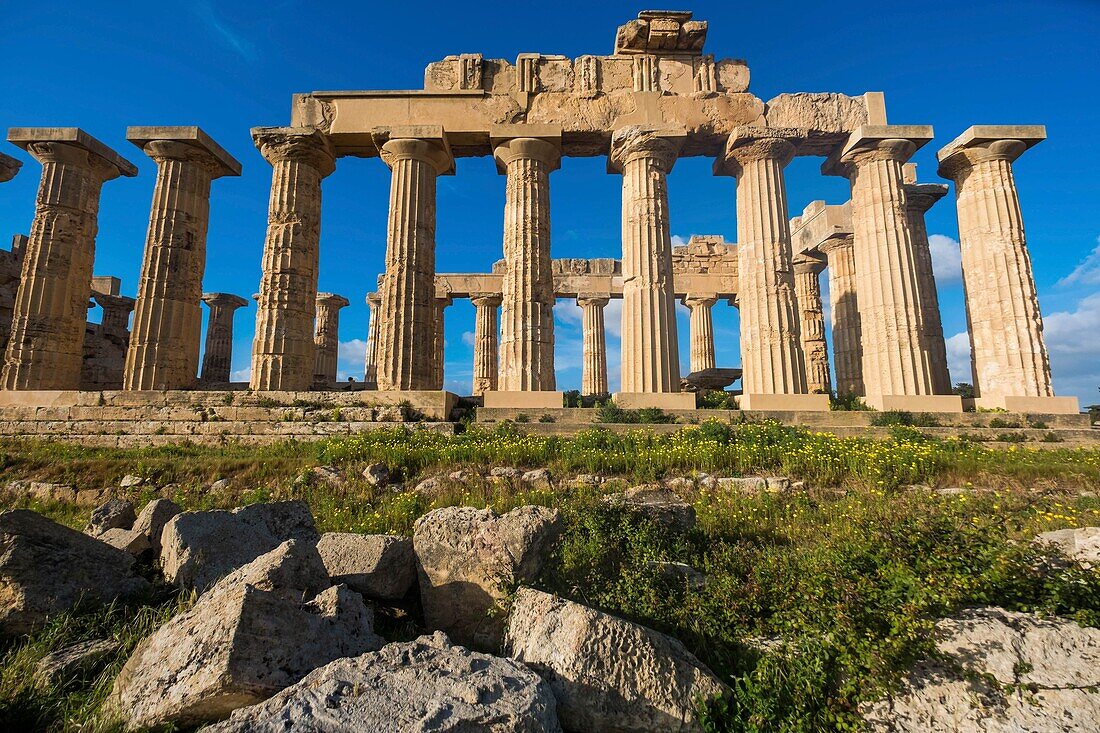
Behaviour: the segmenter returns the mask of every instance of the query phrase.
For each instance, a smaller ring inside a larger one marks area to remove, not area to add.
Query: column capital
[[[691,293],[684,296],[681,300],[682,304],[692,310],[698,307],[712,307],[718,300],[717,294],[707,293]]]
[[[476,307],[497,307],[501,305],[502,301],[502,293],[475,292],[470,294],[470,301]]]
[[[821,166],[822,174],[849,177],[863,164],[877,161],[892,160],[902,164],[906,163],[917,150],[934,138],[932,126],[908,125],[864,125],[851,132],[846,142],[835,150]]]
[[[446,134],[441,126],[400,126],[376,130],[372,136],[381,158],[388,167],[392,168],[395,162],[402,160],[417,160],[432,165],[438,175],[453,175],[455,171],[455,161]]]
[[[997,126],[972,126],[950,143],[937,152],[940,176],[956,181],[977,163],[993,160],[1015,161],[1022,153],[1046,139],[1046,126],[995,125]]]
[[[612,135],[608,166],[609,172],[620,173],[627,162],[640,158],[650,158],[655,159],[659,168],[666,174],[671,171],[686,137],[686,131],[681,128],[628,126],[614,131]]]
[[[433,301],[436,307],[442,310],[445,309],[453,304],[453,297],[449,294],[438,294],[434,297]]]
[[[319,292],[316,297],[316,302],[318,306],[322,305],[339,309],[350,305],[350,301],[346,298],[337,294],[325,292]]]
[[[170,127],[166,126],[132,126],[127,128],[126,138],[151,158],[160,163],[163,159],[192,161],[203,165],[213,172],[212,178],[226,176],[239,176],[241,172],[241,164],[197,126]]]
[[[823,256],[819,257],[807,252],[801,252],[794,255],[792,263],[795,274],[812,274],[816,275],[820,273],[825,269],[827,262]]]
[[[582,293],[577,296],[577,304],[582,308],[588,305],[604,308],[610,301],[610,294],[586,293]]]
[[[94,172],[104,181],[111,180],[120,176],[133,177],[137,175],[137,167],[100,141],[79,128],[10,128],[8,135],[8,140],[26,151],[41,163],[57,162],[84,167]]]
[[[123,308],[128,312],[133,310],[136,302],[134,298],[128,296],[114,295],[95,291],[91,291],[91,298],[100,306],[106,310],[110,308]]]
[[[22,165],[22,161],[0,152],[0,182],[5,182],[11,180],[18,172]]]
[[[819,251],[828,256],[837,251],[844,249],[852,249],[854,242],[854,233],[850,232],[846,232],[828,238],[820,243],[817,247]]]
[[[372,308],[376,308],[380,307],[382,298],[380,292],[374,292],[366,294],[365,301],[368,306]]]
[[[722,154],[715,162],[713,169],[714,175],[725,175],[738,177],[745,163],[756,160],[771,159],[778,161],[780,167],[786,166],[795,155],[797,143],[806,138],[808,131],[801,128],[772,128],[748,126],[743,126],[735,129],[728,138]]]
[[[201,300],[211,307],[231,308],[234,309],[246,306],[248,301],[244,298],[234,294],[218,292],[202,293]]]
[[[944,184],[926,184],[906,183],[904,187],[906,194],[906,204],[908,209],[915,213],[923,215],[942,198],[948,193],[948,186]]]
[[[561,142],[560,137],[552,138],[517,137],[502,141],[493,140],[494,146],[494,152],[498,173],[506,174],[510,163],[518,159],[533,159],[543,163],[552,171],[559,167],[561,156]]]
[[[257,127],[250,131],[255,145],[266,160],[273,165],[282,161],[294,161],[306,164],[318,170],[323,178],[335,170],[335,150],[327,136],[314,128],[302,127]]]

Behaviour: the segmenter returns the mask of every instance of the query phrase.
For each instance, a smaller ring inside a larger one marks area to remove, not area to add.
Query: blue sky
[[[570,55],[611,53],[616,27],[644,7],[620,2],[533,4],[513,2],[377,4],[296,2],[49,2],[4,4],[5,43],[0,54],[0,126],[81,126],[139,165],[139,177],[108,182],[102,200],[95,273],[122,277],[124,294],[135,295],[156,166],[124,138],[126,125],[200,125],[244,164],[243,176],[214,182],[205,288],[250,296],[258,286],[271,169],[250,143],[250,126],[287,124],[292,93],[330,89],[421,89],[425,64],[449,54],[472,52],[513,60],[522,51]],[[748,60],[752,76],[750,91],[763,99],[795,91],[885,92],[890,122],[934,125],[937,139],[914,157],[922,181],[936,181],[934,152],[971,124],[1046,124],[1050,138],[1016,162],[1017,178],[1058,393],[1079,395],[1084,405],[1100,401],[1100,163],[1094,132],[1100,128],[1100,2],[1092,0],[1005,1],[958,3],[849,2],[830,10],[818,2],[760,3],[692,2],[696,18],[710,21],[707,52]],[[389,176],[380,160],[343,159],[324,185],[320,287],[351,299],[341,321],[341,373],[360,377],[368,310],[363,300],[383,264]],[[500,255],[504,181],[489,158],[459,160],[457,176],[439,179],[438,271],[486,271]],[[553,256],[619,257],[620,180],[598,159],[567,159],[551,179]],[[673,234],[684,239],[696,233],[735,235],[733,179],[712,177],[709,159],[679,160],[669,182]],[[970,379],[952,197],[928,213],[954,380]],[[26,162],[20,176],[0,186],[0,237],[30,229],[39,165],[6,142],[4,151]],[[473,307],[461,301],[447,311],[447,387],[467,394],[472,370]],[[819,158],[799,158],[786,169],[791,216],[815,198],[841,204],[849,195],[845,180],[819,176]],[[580,381],[579,311],[563,301],[558,309],[558,386],[576,388]],[[739,364],[736,310],[722,303],[714,310],[719,366]],[[255,314],[253,305],[238,312],[233,370],[246,374]],[[611,382],[617,383],[617,311],[609,308]],[[686,317],[681,313],[681,358],[688,359]]]

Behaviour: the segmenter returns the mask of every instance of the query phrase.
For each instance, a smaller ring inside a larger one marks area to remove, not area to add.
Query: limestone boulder
[[[159,555],[161,550],[161,537],[165,526],[173,517],[181,513],[183,509],[170,500],[159,498],[148,503],[137,516],[132,528],[134,532],[144,536],[153,552]]]
[[[135,557],[140,557],[152,548],[147,537],[140,532],[130,529],[115,528],[108,530],[98,537],[99,540],[111,546],[124,551]]]
[[[608,506],[624,509],[673,532],[684,532],[694,528],[696,521],[696,513],[693,506],[683,501],[671,490],[655,485],[644,485],[629,489],[623,493],[613,494],[604,498]]]
[[[367,483],[374,487],[383,486],[391,482],[391,472],[387,465],[383,463],[372,463],[363,469],[362,474]]]
[[[1039,534],[1036,538],[1036,542],[1055,545],[1066,557],[1081,563],[1088,567],[1100,566],[1100,527],[1082,527],[1082,528],[1058,530]]]
[[[183,512],[171,518],[165,526],[161,535],[161,560],[165,578],[183,588],[195,588],[202,592],[220,578],[291,539],[314,544],[320,539],[307,504],[298,500],[266,504],[257,504],[230,511]]]
[[[84,531],[88,535],[98,537],[108,530],[115,529],[122,529],[127,530],[132,527],[136,519],[134,505],[126,500],[113,498],[94,509],[90,517],[89,522]]]
[[[122,489],[132,488],[143,484],[145,480],[143,477],[132,474],[128,474],[121,479],[118,486]]]
[[[523,506],[500,516],[490,509],[451,507],[433,511],[420,518],[415,525],[413,542],[418,564],[420,592],[425,622],[429,629],[446,631],[457,643],[485,650],[499,649],[505,622],[497,611],[513,583],[529,582],[538,576],[563,529],[562,519],[556,510],[538,506]]]
[[[350,589],[370,598],[382,600],[394,600],[403,598],[412,587],[416,579],[416,562],[411,539],[393,535],[365,535],[350,533],[324,533],[317,544],[317,549],[333,582],[347,585]]]
[[[39,685],[46,686],[83,674],[88,674],[105,665],[107,659],[119,652],[123,647],[117,640],[95,639],[70,645],[48,654],[39,661],[35,669],[35,680]]]
[[[98,540],[54,522],[30,510],[14,510],[0,513],[0,630],[7,634],[28,633],[41,625],[51,615],[69,610],[80,601],[107,602],[147,590],[148,583],[133,573],[134,557]]]
[[[357,733],[361,731],[398,731],[412,733],[477,731],[481,733],[556,733],[561,730],[555,714],[555,700],[546,682],[519,662],[481,654],[453,644],[442,631],[410,642],[389,644],[379,651],[334,661],[261,704],[236,711],[229,720],[205,730],[211,733],[275,733],[279,731],[324,731],[328,733]]]
[[[1095,730],[1100,711],[1100,629],[1084,628],[1068,620],[1011,612],[996,608],[970,609],[937,624],[937,648],[944,658],[925,661],[914,668],[900,691],[889,698],[863,707],[862,711],[870,731],[885,733],[1017,733],[1021,731],[1052,733]]]
[[[320,556],[312,543],[291,540],[252,561],[214,584],[191,609],[176,616],[139,644],[116,679],[109,702],[112,709],[125,718],[128,729],[166,725],[188,726],[225,719],[236,708],[258,703],[333,660],[382,648],[384,641],[373,633],[373,615],[360,596],[344,586],[330,586]]]
[[[728,688],[677,640],[650,629],[539,591],[522,587],[514,599],[505,642],[505,653],[539,673],[550,685],[558,701],[558,716],[565,731],[592,731],[657,733],[704,730],[695,718],[696,700],[713,698]]]

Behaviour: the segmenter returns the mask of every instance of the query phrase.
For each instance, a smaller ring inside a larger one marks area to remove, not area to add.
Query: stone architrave
[[[418,390],[434,388],[434,341],[429,336],[434,321],[435,273],[436,184],[438,175],[453,173],[454,160],[441,128],[420,127],[409,129],[394,128],[380,147],[380,155],[391,171],[391,180],[385,274],[382,282],[377,351],[377,384],[379,390]]]
[[[931,361],[934,394],[950,394],[952,389],[948,365],[937,291],[925,217],[926,213],[933,205],[947,194],[948,186],[941,184],[920,184],[916,182],[916,164],[906,164],[903,168],[907,218],[913,243],[921,309],[926,345]]]
[[[796,302],[799,310],[800,330],[800,342],[807,382],[807,390],[811,393],[828,394],[831,390],[831,384],[827,344],[825,339],[824,320],[819,277],[826,264],[824,259],[802,255],[793,259]]]
[[[198,127],[129,127],[126,137],[158,164],[133,325],[125,365],[123,387],[128,390],[164,390],[192,388],[198,375],[202,315],[201,311],[202,285],[206,261],[206,240],[209,218],[211,181],[219,177],[240,175],[242,165]]]
[[[828,263],[829,291],[835,386],[838,395],[863,395],[861,326],[855,286],[855,265],[852,235],[845,235],[827,240],[819,249],[827,256]]]
[[[622,261],[623,295],[621,342],[621,392],[626,393],[674,393],[680,391],[680,377],[673,280],[667,180],[685,138],[684,130],[631,126],[614,131],[608,168],[622,174]]]
[[[379,311],[381,302],[381,297],[379,293],[375,292],[367,295],[365,301],[369,308],[368,327],[364,363],[364,385],[367,390],[377,390],[377,356]]]
[[[505,270],[502,292],[499,390],[504,391],[555,391],[553,309],[555,298],[550,246],[549,174],[558,168],[561,154],[560,128],[520,125],[493,129],[494,154],[499,171],[507,176],[504,216],[503,243]],[[515,130],[522,130],[523,137],[509,137]]]
[[[225,384],[231,381],[231,369],[233,334],[233,319],[236,310],[247,305],[247,300],[239,296],[227,293],[204,293],[201,300],[206,303],[209,309],[206,339],[200,380],[206,384]]]
[[[916,409],[951,412],[962,411],[961,399],[951,395],[934,396],[931,360],[925,336],[913,242],[907,214],[902,166],[918,148],[933,138],[930,126],[865,125],[850,134],[846,143],[835,151],[822,166],[823,173],[848,177],[852,192],[851,208],[856,286],[860,315],[865,402],[876,409]]]
[[[474,359],[472,393],[476,396],[480,396],[487,392],[496,390],[498,386],[498,336],[497,309],[502,305],[502,296],[490,293],[476,293],[470,296],[475,309]]]
[[[331,389],[337,381],[337,372],[339,345],[339,311],[350,304],[347,298],[331,293],[318,293],[316,299],[316,324],[314,340],[315,345],[314,388]]]
[[[313,128],[253,128],[252,140],[273,169],[268,225],[263,257],[263,272],[260,284],[250,386],[255,391],[287,390],[304,391],[311,387],[315,355],[313,335],[318,271],[322,180],[335,170],[335,154],[331,143],[324,134]]]
[[[1046,138],[1044,126],[973,126],[937,153],[940,175],[955,181],[964,285],[971,342],[973,380],[979,406],[1051,412],[1078,412],[1076,399],[1053,397],[1049,359],[1043,336],[1043,328],[1012,164],[1023,152]]]
[[[690,371],[693,373],[708,369],[715,369],[716,363],[712,311],[712,307],[717,301],[717,295],[709,294],[705,295],[688,295],[683,300],[684,305],[690,309],[689,323],[690,327]]]
[[[431,376],[430,389],[439,390],[443,389],[445,376],[445,309],[453,304],[453,299],[448,296],[434,298],[431,338]]]
[[[604,309],[610,300],[609,295],[583,294],[576,299],[582,310],[582,386],[581,393],[586,396],[605,395],[609,393],[606,350],[605,319]]]
[[[124,338],[129,335],[129,323],[130,315],[135,307],[135,299],[130,297],[92,291],[92,298],[101,307],[103,312],[100,327],[103,332]]]
[[[6,182],[12,179],[19,171],[22,166],[22,161],[0,152],[0,182]]]
[[[137,168],[108,147],[78,128],[11,128],[8,140],[23,148],[43,165],[31,233],[23,260],[22,273],[13,310],[11,334],[6,350],[2,378],[3,390],[79,390],[101,187],[104,182],[120,176],[136,176]]]

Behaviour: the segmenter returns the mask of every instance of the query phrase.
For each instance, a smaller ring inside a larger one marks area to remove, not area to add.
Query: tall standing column
[[[282,390],[307,391],[312,384],[314,361],[313,332],[318,269],[321,209],[321,181],[335,169],[335,155],[331,144],[325,135],[311,128],[253,128],[253,141],[273,168],[268,226],[263,255],[263,272],[260,284],[250,386],[255,391]]]
[[[366,344],[364,366],[364,385],[367,390],[376,390],[378,386],[377,379],[377,354],[379,319],[379,313],[381,298],[379,293],[375,292],[366,295],[366,303],[369,309],[368,330]]]
[[[453,172],[453,158],[440,129],[436,129],[432,138],[392,137],[381,146],[381,157],[391,170],[391,181],[385,275],[383,279],[379,316],[377,382],[379,390],[412,390],[435,389],[433,329],[434,324],[436,196],[437,175]]]
[[[916,149],[933,137],[930,126],[865,126],[850,134],[848,142],[834,153],[823,166],[823,173],[848,176],[852,190],[851,212],[853,225],[857,296],[861,317],[865,402],[878,409],[919,409],[933,411],[962,411],[960,398],[949,395],[935,396],[931,355],[928,351],[921,306],[915,251],[908,219],[902,167]]]
[[[206,260],[206,240],[209,217],[211,180],[227,175],[236,176],[242,171],[239,163],[197,127],[129,127],[126,137],[156,162],[158,169],[153,196],[132,332],[127,351],[122,388],[130,390],[164,390],[189,388],[194,385],[198,373],[202,317],[200,304]]]
[[[1078,411],[1075,398],[1053,398],[1049,360],[1012,164],[1026,150],[1046,138],[1044,126],[974,126],[938,152],[940,175],[955,181],[966,307],[970,329],[974,387],[979,406],[1038,411]]]
[[[12,128],[7,139],[20,146],[42,164],[35,214],[23,261],[22,272],[13,310],[11,333],[6,350],[2,378],[4,390],[79,390],[88,304],[90,295],[101,184],[120,175],[135,176],[137,169],[111,149],[78,128]]]
[[[689,319],[690,341],[690,369],[692,373],[715,368],[716,363],[712,311],[712,307],[717,301],[717,295],[689,295],[683,299],[683,304],[690,309]]]
[[[247,305],[247,299],[228,293],[204,293],[201,298],[209,308],[206,339],[200,381],[210,384],[225,384],[230,382],[233,338],[233,318],[236,310]]]
[[[835,386],[838,395],[851,395],[860,396],[865,395],[862,372],[862,348],[860,314],[856,294],[853,236],[846,235],[829,239],[819,247],[827,257],[828,265],[829,288]]]
[[[622,174],[622,256],[623,300],[621,340],[621,390],[625,393],[672,393],[680,391],[680,377],[673,282],[667,180],[684,139],[683,131],[627,127],[613,133],[609,168]]]
[[[606,350],[605,319],[604,309],[611,299],[606,295],[585,294],[578,297],[577,302],[582,310],[582,395],[586,396],[605,395],[609,393]]]
[[[506,267],[502,288],[500,367],[499,387],[501,391],[555,391],[553,311],[555,299],[550,247],[549,175],[558,168],[560,160],[560,132],[544,138],[520,137],[508,139],[495,146],[494,152],[499,171],[507,175],[504,217],[503,250]],[[497,136],[504,130],[495,130]]]
[[[431,379],[429,389],[442,390],[445,382],[445,309],[454,303],[450,296],[442,297],[437,296],[434,301],[431,337],[430,343],[431,347]]]
[[[477,396],[483,395],[487,392],[496,390],[498,385],[498,336],[497,309],[502,303],[501,295],[493,293],[476,293],[471,296],[471,301],[475,307],[474,359],[472,393]]]
[[[828,394],[831,390],[831,384],[827,345],[825,337],[823,310],[819,278],[820,274],[825,268],[825,261],[816,257],[803,255],[794,258],[793,262],[795,283],[795,295],[799,313],[800,331],[800,343],[807,383],[807,390],[811,393]]]
[[[337,373],[339,342],[339,310],[349,305],[349,301],[342,296],[331,293],[318,293],[316,297],[316,325],[314,338],[315,348],[315,363],[313,373],[313,387],[321,389],[331,389],[337,381]]]
[[[916,184],[916,164],[905,164],[903,171],[907,217],[913,244],[919,297],[925,340],[931,363],[934,394],[951,394],[952,388],[948,365],[937,291],[925,217],[928,210],[948,192],[948,186],[940,184]]]

